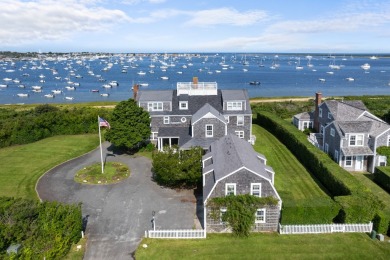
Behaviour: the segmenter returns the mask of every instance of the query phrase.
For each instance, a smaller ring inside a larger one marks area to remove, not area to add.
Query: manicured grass
[[[109,184],[118,183],[130,176],[130,172],[128,166],[119,162],[107,162],[103,167],[103,174],[102,171],[101,163],[96,163],[86,167],[78,171],[73,179],[77,182],[85,184]]]
[[[10,196],[28,198],[37,198],[35,191],[35,186],[37,181],[40,176],[53,167],[61,163],[90,151],[97,147],[99,143],[98,135],[79,135],[75,136],[57,136],[49,138],[33,143],[25,145],[14,146],[0,149],[0,159],[1,163],[0,172],[0,196]]]
[[[203,259],[293,259],[388,259],[390,252],[390,243],[371,240],[367,234],[361,233],[345,233],[301,235],[280,235],[276,233],[259,233],[251,235],[249,238],[238,238],[234,237],[230,234],[208,234],[207,239],[191,240],[143,239],[135,255],[135,259]],[[143,248],[141,244],[147,244],[147,249]]]
[[[337,208],[336,203],[329,197],[320,183],[315,181],[315,179],[301,164],[295,157],[278,139],[265,129],[253,123],[253,134],[257,137],[254,149],[258,152],[264,155],[267,159],[267,165],[271,166],[275,172],[275,186],[283,201],[284,209],[299,207],[303,210],[307,210],[307,220],[301,218],[302,224],[308,224],[317,221],[317,224],[325,222],[320,220],[322,213],[314,207],[324,207],[322,208],[333,207]],[[286,220],[290,224],[299,224],[290,222],[292,221],[285,213],[282,217],[282,224],[286,224]],[[310,215],[309,211],[319,211],[310,213],[314,214],[312,219],[309,219]],[[319,217],[316,221],[314,216]]]
[[[388,215],[390,215],[390,194],[373,181],[374,175],[367,172],[367,173],[352,172],[352,175],[356,177],[360,182],[371,190],[385,205],[384,212]]]
[[[64,260],[82,260],[84,256],[85,251],[87,242],[87,239],[85,238],[81,238],[79,242],[77,244],[73,244],[70,249],[70,250],[66,256],[65,255]],[[77,248],[77,246],[81,246],[81,248]]]

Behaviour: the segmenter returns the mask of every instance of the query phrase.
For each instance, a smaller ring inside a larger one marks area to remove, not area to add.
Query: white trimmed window
[[[220,223],[222,224],[226,223],[223,221],[224,214],[225,216],[227,209],[226,207],[221,207],[220,210]]]
[[[225,186],[225,194],[226,196],[231,195],[236,195],[236,184],[234,183],[226,183]]]
[[[244,116],[237,116],[237,125],[239,126],[243,126],[244,124]]]
[[[346,156],[345,159],[344,166],[347,167],[352,167],[352,156]]]
[[[224,116],[226,122],[229,123],[229,116]]]
[[[260,209],[257,209],[255,215],[255,223],[265,223],[266,221],[266,209],[264,208]]]
[[[169,124],[170,122],[170,117],[168,116],[164,116],[163,123],[165,124]]]
[[[236,136],[237,136],[242,139],[244,139],[244,131],[235,131]]]
[[[261,197],[261,183],[251,183],[251,192],[250,194],[254,196]]]
[[[335,129],[333,128],[331,128],[330,133],[330,135],[334,137],[335,135]]]
[[[242,110],[242,102],[227,102],[227,110],[231,110],[235,111]]]
[[[330,112],[328,112],[328,119],[332,119],[332,116]]]
[[[334,160],[337,162],[339,162],[339,152],[336,150],[335,149]]]
[[[163,102],[148,102],[148,111],[163,111]]]
[[[322,117],[322,108],[319,108],[319,117],[323,118]]]
[[[363,134],[357,134],[353,135],[349,135],[349,146],[363,146],[364,136]]]
[[[188,110],[188,101],[179,101],[179,109],[182,110]]]
[[[208,125],[205,126],[205,136],[208,137],[213,137],[213,125],[208,124]]]
[[[328,153],[329,149],[329,147],[328,143],[325,143],[324,149],[325,153]]]

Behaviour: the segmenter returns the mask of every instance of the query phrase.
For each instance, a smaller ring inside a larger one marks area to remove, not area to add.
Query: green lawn
[[[361,233],[346,233],[299,235],[280,235],[276,233],[258,233],[252,235],[248,238],[236,238],[229,234],[208,234],[207,239],[191,240],[151,239],[144,239],[136,252],[135,259],[143,259],[207,259],[387,259],[390,255],[390,243],[371,240],[367,234]],[[147,244],[147,249],[143,248],[141,244]]]
[[[337,211],[338,207],[334,201],[330,198],[322,187],[301,164],[295,157],[278,139],[265,129],[253,123],[253,134],[257,137],[256,142],[254,147],[256,151],[264,155],[267,159],[267,165],[273,167],[275,174],[275,186],[283,201],[283,208],[285,212],[282,216],[282,224],[298,224],[321,223],[328,222]],[[334,210],[329,211],[329,207]],[[300,209],[300,213],[296,212]]]
[[[352,172],[352,175],[356,177],[360,182],[371,190],[385,205],[384,212],[390,215],[390,194],[387,192],[373,181],[373,179],[374,175],[369,173],[364,173]]]
[[[98,135],[79,135],[75,136],[57,136],[45,139],[37,142],[25,145],[14,146],[0,149],[0,160],[1,164],[0,173],[0,196],[10,196],[28,198],[37,198],[35,191],[35,186],[38,179],[41,175],[53,167],[65,161],[81,155],[94,149],[99,145]]]

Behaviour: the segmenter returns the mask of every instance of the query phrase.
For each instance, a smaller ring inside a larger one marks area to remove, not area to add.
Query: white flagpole
[[[101,166],[102,174],[104,173],[103,160],[103,154],[102,150],[101,137],[100,122],[100,118],[98,115],[98,120],[99,136],[100,146],[101,162]]]

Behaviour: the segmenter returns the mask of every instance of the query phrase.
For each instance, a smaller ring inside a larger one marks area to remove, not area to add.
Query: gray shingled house
[[[254,151],[251,144],[230,133],[211,144],[206,154],[202,157],[203,169],[203,194],[204,216],[204,228],[209,232],[229,232],[229,227],[219,218],[215,220],[215,209],[208,208],[207,203],[211,198],[229,195],[248,194],[261,197],[273,196],[279,201],[277,205],[273,206],[265,206],[256,211],[256,219],[253,227],[253,231],[276,231],[278,227],[282,202],[274,186],[274,172],[272,168],[266,165],[266,158],[262,155]],[[227,210],[224,208],[217,209],[221,216]]]
[[[200,146],[207,149],[212,142],[230,133],[234,134],[247,141],[250,141],[252,137],[252,113],[249,101],[247,90],[243,89],[235,90],[219,90],[216,82],[198,82],[196,76],[192,82],[178,82],[176,90],[135,90],[135,99],[139,106],[149,112],[151,119],[151,130],[152,134],[150,140],[157,145],[159,150],[163,150],[163,146],[170,146],[177,145],[182,149],[188,149],[193,146]]]
[[[340,166],[349,171],[365,171],[374,172],[375,166],[386,165],[386,157],[380,156],[376,153],[376,149],[381,146],[390,146],[390,125],[369,112],[362,101],[343,101],[329,100],[322,102],[322,97],[321,93],[316,93],[316,104],[313,123],[315,129],[318,133],[315,138],[310,138],[311,141],[322,150],[331,156]]]

